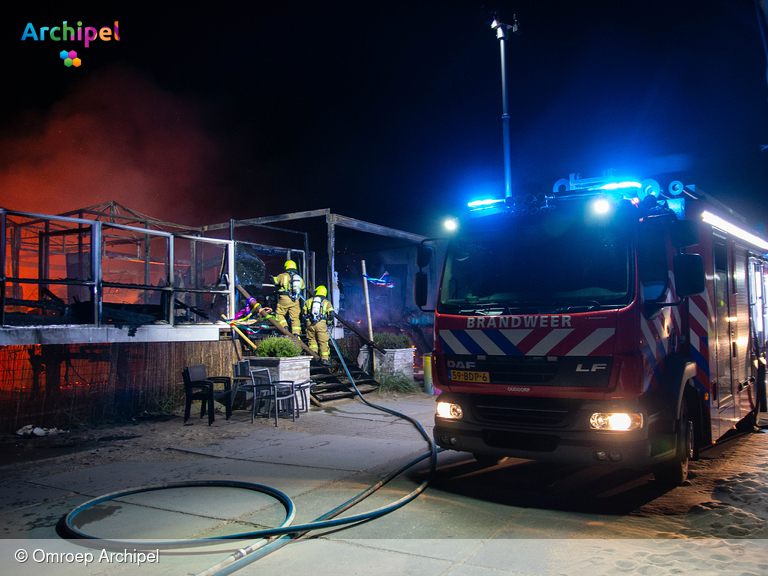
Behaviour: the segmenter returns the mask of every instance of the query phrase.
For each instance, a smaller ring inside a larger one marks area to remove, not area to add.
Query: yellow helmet
[[[292,260],[287,260],[284,265],[284,270],[293,269],[295,270],[297,268],[296,263]]]
[[[325,286],[321,285],[319,285],[315,290],[315,295],[324,297],[327,296],[327,290]]]

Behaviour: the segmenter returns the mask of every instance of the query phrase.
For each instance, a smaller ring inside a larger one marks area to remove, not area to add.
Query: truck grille
[[[483,395],[473,395],[472,400],[473,416],[480,421],[515,426],[555,428],[568,426],[572,420],[573,408],[567,404],[559,402],[553,399],[546,399],[546,409],[540,399]]]

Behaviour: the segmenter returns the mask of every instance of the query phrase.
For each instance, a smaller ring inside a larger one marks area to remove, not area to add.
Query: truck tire
[[[482,454],[477,453],[473,453],[474,458],[481,466],[485,467],[489,467],[494,466],[504,461],[506,457],[494,455]]]
[[[681,428],[677,438],[677,448],[675,457],[654,467],[653,471],[656,481],[664,486],[675,487],[682,485],[687,479],[690,459],[692,459],[694,452],[694,427],[688,416],[688,409],[685,398],[682,403],[680,416]]]
[[[735,427],[738,432],[743,433],[750,433],[755,432],[759,417],[759,403],[752,412],[747,414],[742,420],[737,423]]]
[[[760,362],[759,364],[756,388],[757,400],[756,404],[759,406],[759,411],[764,412],[768,411],[766,392],[766,366]]]

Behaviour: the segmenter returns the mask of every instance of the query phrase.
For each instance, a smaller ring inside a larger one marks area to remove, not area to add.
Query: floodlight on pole
[[[507,80],[506,61],[506,40],[510,31],[519,35],[519,29],[516,15],[513,15],[513,24],[505,24],[501,22],[495,17],[491,23],[491,28],[495,30],[497,38],[500,42],[501,64],[502,88],[503,111],[502,115],[503,131],[503,147],[505,174],[505,197],[509,199],[512,195],[511,172],[511,158],[510,135],[509,121]]]

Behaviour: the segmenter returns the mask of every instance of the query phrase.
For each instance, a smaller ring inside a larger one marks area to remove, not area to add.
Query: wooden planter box
[[[374,350],[375,354],[376,369],[382,373],[389,374],[400,371],[404,373],[409,378],[413,379],[414,375],[413,363],[414,355],[414,348],[407,348],[403,349],[386,349],[386,354],[382,354],[378,351]],[[360,350],[358,357],[358,365],[364,370],[368,370],[369,366],[368,349],[364,348]]]
[[[272,381],[283,380],[293,381],[296,385],[302,383],[310,379],[310,368],[311,356],[299,356],[295,357],[280,358],[276,357],[248,357],[249,362],[252,369],[261,368],[265,368],[269,370]]]

